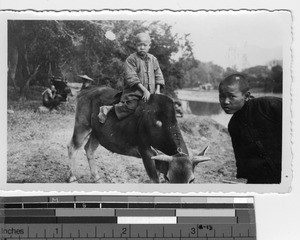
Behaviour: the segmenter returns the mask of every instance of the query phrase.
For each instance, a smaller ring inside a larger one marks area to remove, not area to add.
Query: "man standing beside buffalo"
[[[158,62],[155,56],[148,53],[150,47],[151,41],[150,37],[148,33],[140,33],[136,35],[135,41],[136,49],[137,51],[129,56],[126,60],[124,65],[125,75],[123,92],[121,98],[121,102],[113,106],[104,106],[100,107],[99,120],[102,123],[104,123],[107,117],[108,112],[114,107],[117,117],[121,120],[134,112],[138,105],[140,100],[148,101],[150,98],[150,94],[158,93],[159,95],[161,86],[164,86],[165,82]]]
[[[250,93],[248,83],[246,77],[241,74],[232,74],[224,79],[219,86],[219,100],[222,108],[228,114],[233,114],[228,126],[228,130],[230,134],[236,160],[237,172],[237,178],[243,178],[247,179],[247,183],[258,183],[262,184],[267,183],[281,183],[282,147],[282,98],[268,97],[253,98]]]
[[[90,87],[94,81],[94,80],[86,75],[78,75],[82,80],[83,82],[80,90],[82,90],[86,89]]]

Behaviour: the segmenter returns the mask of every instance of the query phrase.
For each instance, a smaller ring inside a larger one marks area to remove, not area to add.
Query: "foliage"
[[[212,85],[215,89],[218,88],[220,81],[225,78],[225,77],[238,72],[233,66],[233,68],[227,67],[225,70],[221,67],[211,62],[205,63],[201,62],[197,60],[193,60],[189,59],[184,61],[185,62],[179,66],[184,70],[184,83],[183,87],[188,87],[197,88],[208,83]],[[260,89],[266,92],[282,93],[282,68],[279,60],[274,60],[268,65],[260,66],[256,66],[241,70],[241,73],[246,75],[249,82],[250,88]]]
[[[70,82],[80,82],[78,75],[85,74],[94,79],[94,84],[111,86],[117,89],[122,89],[123,77],[123,63],[130,54],[135,51],[134,37],[138,32],[148,31],[152,39],[150,52],[157,57],[166,81],[166,85],[163,91],[174,98],[174,90],[183,87],[198,87],[202,85],[209,84],[216,88],[224,77],[237,71],[235,67],[225,69],[211,62],[202,62],[194,58],[193,51],[193,44],[189,39],[189,33],[181,36],[172,33],[172,26],[162,22],[130,21],[60,21],[8,20],[8,83],[15,91],[19,91],[21,97],[29,98],[30,92],[29,87],[35,85],[45,86],[49,85],[51,76],[58,76],[66,78]],[[262,88],[266,91],[282,92],[282,61],[272,60],[265,66],[255,66],[241,71],[249,77],[250,87],[255,88]]]
[[[22,95],[28,96],[29,91],[27,88],[32,85],[40,85],[45,86],[49,85],[49,80],[52,75],[66,78],[70,82],[76,82],[81,80],[77,76],[81,74],[86,74],[95,80],[95,84],[100,85],[107,85],[118,89],[122,89],[123,73],[123,63],[130,54],[135,51],[134,36],[141,31],[148,31],[152,39],[152,44],[150,52],[157,57],[159,62],[167,84],[165,90],[166,94],[173,95],[173,90],[183,86],[182,79],[183,73],[178,67],[178,61],[172,60],[172,56],[180,51],[183,59],[187,59],[192,57],[192,47],[187,34],[182,38],[172,34],[170,26],[164,23],[156,22],[149,23],[141,21],[32,21],[10,20],[8,23],[8,46],[9,50],[8,58],[9,68],[8,81],[16,90],[19,89]],[[106,33],[111,33],[109,38]]]
[[[202,62],[197,60],[194,60],[190,61],[185,61],[185,64],[182,65],[183,69],[185,69],[184,80],[184,86],[187,87],[198,87],[204,84],[210,83],[211,84],[215,87],[217,87],[219,83],[222,79],[224,75],[224,69],[221,67],[211,62],[205,63]]]

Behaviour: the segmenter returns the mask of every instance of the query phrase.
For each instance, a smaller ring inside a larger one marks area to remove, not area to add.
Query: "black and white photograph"
[[[62,190],[77,189],[85,191],[85,186],[95,189],[114,189],[114,185],[123,192],[127,185],[140,191],[151,189],[155,186],[166,191],[177,189],[199,191],[221,191],[287,192],[291,181],[290,99],[291,77],[291,13],[285,10],[271,11],[262,10],[173,12],[169,11],[141,11],[133,12],[124,10],[74,13],[70,12],[51,13],[17,12],[4,14],[1,23],[6,33],[1,37],[6,49],[6,65],[1,68],[7,70],[7,86],[5,94],[7,102],[7,151],[6,168],[2,170],[5,188],[21,189],[40,184],[35,190],[42,190],[54,185]]]

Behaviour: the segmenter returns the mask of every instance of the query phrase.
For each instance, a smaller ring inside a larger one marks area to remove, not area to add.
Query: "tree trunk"
[[[48,70],[47,83],[47,84],[45,85],[50,86],[52,75],[53,77],[52,70],[52,66],[50,60],[49,62],[49,66]]]
[[[17,68],[19,56],[17,47],[15,45],[15,48],[14,46],[9,54],[8,71],[8,80],[12,82],[14,88],[17,92],[17,86],[15,82],[15,79]]]
[[[21,97],[20,100],[26,99],[29,88],[29,85],[31,81],[35,78],[36,74],[37,74],[40,67],[40,65],[38,65],[35,70],[33,74],[27,79],[25,85],[24,84],[23,88],[20,89],[20,93]]]

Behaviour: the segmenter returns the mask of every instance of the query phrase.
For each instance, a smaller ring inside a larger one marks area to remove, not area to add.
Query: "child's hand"
[[[155,94],[160,94],[160,85],[157,85],[156,87]]]
[[[144,94],[142,98],[146,103],[150,98],[150,92],[147,90],[146,90],[143,92]]]

